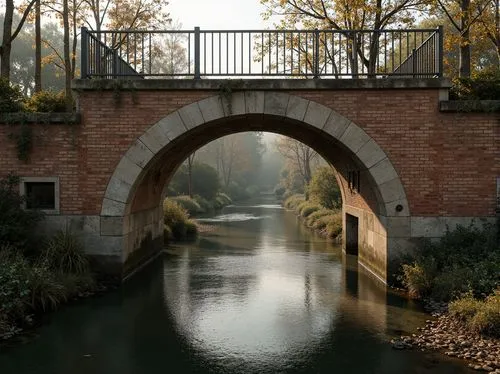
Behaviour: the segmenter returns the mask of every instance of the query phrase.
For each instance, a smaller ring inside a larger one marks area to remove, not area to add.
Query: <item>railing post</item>
[[[355,30],[353,33],[352,54],[353,52],[352,60],[353,58],[353,68],[352,75],[353,73],[353,78],[359,78],[358,54],[357,51],[357,34]]]
[[[201,78],[200,73],[200,28],[195,26],[194,31],[194,79],[199,79]]]
[[[414,48],[413,47],[411,55],[412,63],[412,77],[415,78],[416,76],[415,74],[417,70],[416,52],[416,49]]]
[[[87,79],[88,77],[88,62],[89,58],[88,43],[88,32],[86,27],[81,27],[81,73],[80,75],[82,79]]]
[[[314,58],[314,78],[319,78],[319,48],[320,42],[319,38],[320,34],[318,29],[316,28],[314,31]]]
[[[437,29],[438,35],[438,44],[439,42],[438,49],[438,77],[442,77],[443,75],[443,51],[444,45],[443,47],[444,39],[444,28],[441,24]]]

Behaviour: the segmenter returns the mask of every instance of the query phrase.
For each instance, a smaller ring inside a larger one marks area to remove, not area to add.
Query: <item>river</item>
[[[326,242],[303,227],[292,212],[288,212],[270,200],[227,207],[219,215],[201,220],[204,224],[213,225],[215,229],[200,236],[196,244],[170,245],[165,254],[128,279],[119,290],[71,304],[48,316],[33,338],[0,351],[0,374],[69,374],[210,373],[381,373],[470,373],[463,363],[434,353],[415,351],[395,351],[388,342],[392,337],[414,333],[429,318],[417,304],[393,293],[356,263],[356,259],[343,256],[340,247]]]

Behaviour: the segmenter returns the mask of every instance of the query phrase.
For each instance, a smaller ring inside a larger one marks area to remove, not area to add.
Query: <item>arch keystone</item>
[[[264,113],[264,92],[260,91],[246,91],[245,94],[245,105],[246,113],[249,114],[253,114]]]

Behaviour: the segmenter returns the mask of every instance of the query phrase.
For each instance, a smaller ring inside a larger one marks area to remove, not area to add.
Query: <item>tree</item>
[[[334,169],[330,166],[322,166],[315,171],[308,187],[309,199],[329,209],[338,209],[341,205],[341,196],[339,187],[336,180]]]
[[[353,76],[358,74],[359,67],[355,61],[359,61],[366,69],[368,76],[373,75],[376,71],[377,59],[380,49],[379,31],[393,25],[412,25],[416,17],[423,11],[429,0],[356,0],[346,1],[324,0],[261,0],[261,3],[267,7],[267,11],[263,15],[266,19],[275,14],[282,16],[282,20],[278,27],[293,29],[304,27],[308,29],[331,30],[373,30],[367,41],[362,38],[361,34],[347,34],[347,57]]]
[[[471,29],[474,24],[478,23],[490,4],[493,0],[436,0],[440,10],[441,9],[459,34],[459,78],[468,78],[471,74]]]
[[[191,186],[193,195],[199,195],[208,200],[215,198],[220,186],[217,171],[212,167],[204,163],[194,162],[192,166],[192,186]],[[188,168],[186,164],[184,164],[177,170],[170,183],[169,188],[176,193],[183,195],[188,194],[189,189],[188,172]]]
[[[292,138],[281,136],[279,136],[275,143],[276,148],[281,155],[290,162],[291,166],[300,174],[303,180],[304,186],[310,182],[312,175],[312,164],[318,161],[319,157],[318,153],[306,145]]]
[[[12,43],[19,34],[36,0],[30,0],[22,13],[22,16],[17,25],[14,31],[12,31],[14,12],[14,0],[6,0],[4,19],[4,25],[3,30],[2,43],[0,46],[0,77],[1,77],[10,81],[11,55]]]
[[[483,13],[478,22],[478,26],[480,34],[485,36],[492,44],[494,46],[497,59],[497,69],[500,69],[500,19],[499,0],[494,0],[489,2],[489,4]]]

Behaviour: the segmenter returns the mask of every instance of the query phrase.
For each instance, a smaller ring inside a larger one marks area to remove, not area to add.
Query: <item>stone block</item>
[[[385,207],[386,211],[385,215],[389,217],[405,217],[410,216],[410,212],[408,202],[406,199],[400,199],[391,202],[385,203]],[[401,211],[397,211],[396,208],[399,205],[401,205],[403,209]]]
[[[108,199],[109,198],[104,198],[101,210],[101,216],[122,216],[125,214],[126,204],[123,202],[116,201]]]
[[[185,126],[188,130],[198,126],[199,125],[205,123],[200,109],[197,102],[185,106],[178,110],[180,116]]]
[[[290,95],[282,93],[276,92],[265,92],[264,114],[267,114],[284,117],[285,116],[289,98],[290,98]]]
[[[291,95],[288,102],[286,113],[287,118],[295,119],[301,121],[303,121],[310,101],[297,96]]]
[[[101,236],[122,236],[124,233],[124,217],[120,217],[118,216],[114,217],[110,216],[102,216],[100,223],[100,230]]]
[[[379,186],[380,193],[383,201],[386,203],[392,202],[398,200],[406,200],[405,192],[402,186],[399,178],[395,178],[391,180],[384,183]]]
[[[225,117],[222,102],[223,98],[220,96],[213,96],[206,99],[199,101],[198,104],[205,123]]]
[[[157,153],[167,145],[170,141],[166,134],[163,130],[162,126],[158,123],[157,123],[151,127],[139,138],[153,153]]]
[[[388,238],[409,238],[411,235],[411,226],[410,217],[387,217],[386,230]]]
[[[245,91],[245,108],[247,114],[257,114],[264,113],[264,91]]]
[[[353,152],[356,153],[360,150],[362,146],[370,140],[370,138],[363,129],[351,122],[345,131],[340,138],[340,141],[348,148]]]
[[[392,164],[387,157],[383,159],[369,169],[369,172],[372,177],[377,185],[379,186],[392,179],[399,178]]]
[[[126,155],[129,159],[142,168],[144,168],[147,164],[153,157],[153,152],[143,143],[138,139],[137,139],[127,152]]]
[[[100,225],[101,217],[99,216],[84,216],[83,225],[83,231],[85,235],[99,235],[100,231]]]
[[[134,162],[126,155],[120,159],[120,161],[114,172],[113,177],[123,181],[130,185],[133,185],[139,177],[143,170],[143,168]]]
[[[324,127],[332,112],[330,108],[312,101],[310,101],[304,118],[304,122],[305,122],[320,129]]]
[[[385,152],[377,145],[373,139],[371,139],[362,146],[356,154],[359,159],[367,169],[371,168],[373,166],[385,158],[386,158]]]
[[[128,199],[131,188],[131,185],[113,176],[109,182],[106,190],[105,197],[109,199],[114,201],[126,203]]]
[[[323,128],[323,132],[324,131],[336,139],[340,139],[348,127],[351,122],[346,118],[333,111],[332,111]]]
[[[229,95],[227,97],[221,96],[222,105],[225,116],[231,116],[244,115],[246,112],[245,99],[245,95],[244,91],[239,91],[237,92],[233,92]]]
[[[178,111],[170,114],[158,122],[157,124],[162,130],[169,140],[172,140],[186,132],[187,129],[182,120]]]

